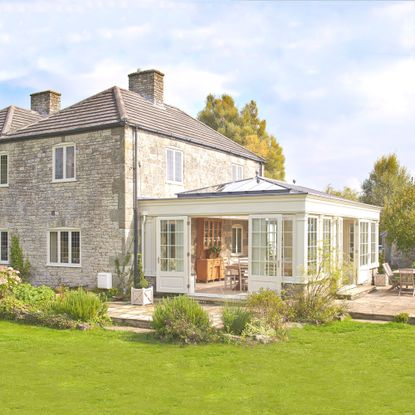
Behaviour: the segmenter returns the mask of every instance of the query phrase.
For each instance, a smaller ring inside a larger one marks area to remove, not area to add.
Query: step
[[[361,285],[341,291],[337,291],[337,298],[341,299],[350,300],[354,300],[363,296],[376,290],[376,286],[366,285]]]
[[[348,313],[352,319],[356,320],[375,321],[391,322],[394,321],[394,315],[384,314],[365,313],[361,312],[356,312],[350,311]],[[414,325],[415,325],[415,317],[411,316],[410,315],[408,322],[409,324]]]
[[[201,304],[222,305],[229,303],[242,303],[246,301],[247,295],[231,295],[209,294],[204,294],[189,294],[188,296],[196,301]]]
[[[150,320],[140,319],[136,317],[137,318],[129,318],[111,317],[111,319],[114,325],[121,326],[127,326],[146,329],[150,329],[152,328]]]

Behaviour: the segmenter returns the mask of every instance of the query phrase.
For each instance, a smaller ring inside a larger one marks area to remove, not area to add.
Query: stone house
[[[165,104],[163,97],[163,74],[155,69],[130,73],[128,91],[115,86],[64,109],[60,108],[60,94],[54,91],[45,91],[31,95],[31,111],[11,106],[0,111],[0,265],[9,262],[11,234],[19,235],[24,252],[31,262],[33,281],[38,284],[96,287],[98,272],[115,273],[115,259],[132,251],[134,205],[138,206],[140,250],[143,256],[145,274],[161,292],[225,295],[267,287],[280,291],[288,286],[306,283],[309,275],[317,273],[322,256],[321,251],[336,250],[336,261],[347,260],[352,269],[348,284],[359,284],[370,280],[371,273],[378,265],[378,234],[379,208],[334,197],[315,190],[262,177],[264,160],[175,107]]]
[[[114,272],[114,259],[129,248],[131,238],[133,198],[133,155],[134,137],[137,133],[137,194],[139,198],[173,197],[177,192],[254,175],[262,171],[264,160],[175,107],[165,104],[163,98],[163,74],[156,70],[136,71],[129,75],[129,91],[115,86],[64,109],[60,109],[61,95],[56,91],[47,91],[31,94],[31,110],[10,106],[0,111],[0,226],[1,250],[0,263],[8,263],[10,238],[13,233],[19,235],[24,254],[30,259],[34,281],[41,284],[95,285],[97,272]]]

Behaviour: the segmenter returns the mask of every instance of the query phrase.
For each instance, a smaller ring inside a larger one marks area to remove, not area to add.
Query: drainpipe
[[[145,211],[144,210],[141,214],[141,257],[143,269],[144,271],[145,267],[144,261],[145,245],[144,241],[145,225],[147,216],[147,212]]]
[[[138,266],[137,262],[138,256],[138,222],[137,199],[137,153],[138,131],[137,126],[134,131],[133,138],[133,229],[134,259],[133,266],[134,280],[137,281],[138,279]]]

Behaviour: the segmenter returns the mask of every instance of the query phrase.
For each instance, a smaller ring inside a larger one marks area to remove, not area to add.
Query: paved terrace
[[[397,291],[392,291],[387,287],[379,287],[374,291],[354,300],[346,301],[349,312],[354,319],[392,321],[394,316],[400,313],[405,312],[411,316],[410,322],[415,325],[415,297],[410,293],[403,293],[400,297]],[[154,305],[144,306],[137,306],[124,302],[113,302],[109,304],[109,314],[115,323],[119,324],[145,328],[149,328],[151,323]],[[221,314],[222,308],[220,305],[208,304],[202,304],[202,307],[206,309],[214,326],[221,327]]]

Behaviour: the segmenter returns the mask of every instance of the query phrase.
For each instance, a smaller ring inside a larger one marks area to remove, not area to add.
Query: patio
[[[390,290],[390,287],[378,287],[376,290],[354,300],[346,301],[348,311],[353,319],[359,320],[388,321],[392,321],[397,314],[405,312],[409,314],[411,324],[415,324],[415,299],[409,292],[399,296],[397,290]],[[117,324],[127,325],[136,327],[149,328],[151,324],[152,316],[154,309],[154,305],[146,306],[136,306],[126,302],[113,302],[109,304],[109,314],[112,320]],[[222,306],[215,304],[204,304],[201,306],[208,311],[212,324],[216,327],[220,327],[222,324],[221,318]]]
[[[377,287],[374,291],[354,300],[347,302],[349,312],[353,318],[357,319],[380,320],[392,321],[394,316],[400,313],[408,313],[411,318],[411,323],[415,325],[415,299],[410,292],[404,292],[400,297],[398,289],[391,290],[389,285],[385,287]]]

